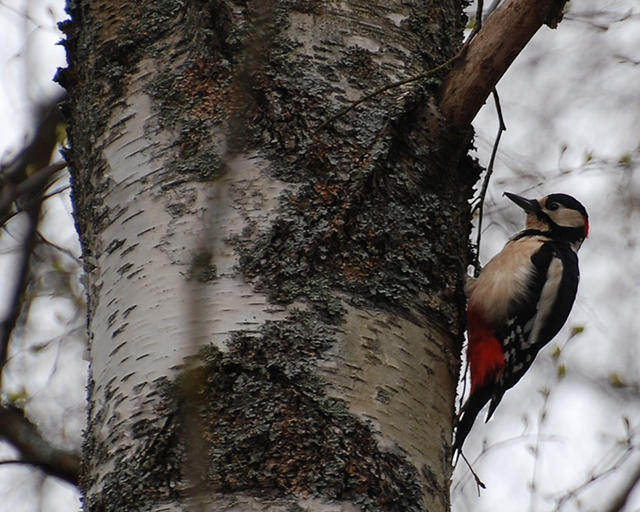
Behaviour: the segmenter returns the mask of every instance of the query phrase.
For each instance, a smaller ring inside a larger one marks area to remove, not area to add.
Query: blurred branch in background
[[[37,108],[36,130],[32,141],[10,162],[0,169],[0,225],[6,230],[6,222],[20,212],[24,212],[27,221],[22,240],[22,254],[15,273],[16,277],[7,315],[0,323],[0,383],[7,359],[9,342],[21,310],[22,300],[27,284],[29,272],[29,263],[34,247],[44,192],[49,185],[53,176],[66,166],[62,163],[48,166],[57,143],[58,126],[63,122],[57,108],[62,97],[57,97]]]
[[[80,464],[80,455],[56,448],[41,436],[36,427],[25,415],[23,410],[13,406],[0,406],[0,436],[10,442],[20,453],[21,459],[17,461],[0,461],[0,464],[11,463],[18,463],[29,464],[37,467],[49,475],[58,477],[74,485],[78,485],[78,480]]]
[[[638,464],[628,479],[626,484],[619,491],[617,495],[611,498],[611,504],[606,512],[621,512],[629,500],[631,494],[637,486],[640,481],[640,464]]]
[[[31,142],[19,152],[17,156],[0,168],[0,224],[5,232],[8,222],[19,216],[25,221],[18,235],[12,232],[12,236],[18,236],[19,255],[15,267],[13,283],[6,287],[13,287],[8,296],[7,312],[0,322],[0,384],[10,351],[11,339],[20,316],[25,309],[26,295],[32,276],[30,265],[35,247],[43,239],[38,233],[43,201],[47,190],[66,166],[64,162],[49,163],[57,145],[63,123],[57,108],[63,96],[58,96],[36,108],[36,129]],[[19,460],[4,461],[0,463],[24,463],[38,467],[46,473],[77,485],[80,459],[78,454],[57,449],[41,436],[36,427],[26,416],[24,410],[13,404],[7,405],[7,394],[2,390],[3,404],[0,408],[0,437],[10,443],[20,454]]]
[[[635,432],[632,428],[628,418],[623,418],[625,429],[625,437],[616,441],[614,449],[609,451],[609,455],[612,460],[608,461],[603,460],[597,465],[606,467],[600,470],[593,469],[588,479],[582,483],[564,493],[557,501],[554,512],[559,512],[572,501],[577,501],[582,493],[595,483],[612,475],[617,472],[621,471],[623,467],[632,456],[636,450]],[[638,481],[638,477],[633,475],[627,484],[617,496],[613,498],[607,510],[612,512],[621,511],[627,499]],[[633,472],[638,474],[638,468]]]

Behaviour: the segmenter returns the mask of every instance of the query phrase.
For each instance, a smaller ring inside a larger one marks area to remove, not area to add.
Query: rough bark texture
[[[316,127],[349,102],[385,83],[425,72],[452,57],[460,46],[464,21],[460,3],[379,0],[372,2],[165,0],[157,2],[76,2],[69,5],[73,22],[65,26],[70,65],[58,78],[69,90],[68,114],[74,207],[87,273],[91,351],[90,410],[86,435],[83,485],[87,510],[177,510],[185,503],[204,496],[203,510],[348,510],[435,511],[448,509],[449,453],[464,304],[462,281],[468,259],[469,198],[479,171],[468,157],[469,133],[444,143],[429,131],[443,121],[429,105],[440,84],[440,76],[392,90],[320,131]]]

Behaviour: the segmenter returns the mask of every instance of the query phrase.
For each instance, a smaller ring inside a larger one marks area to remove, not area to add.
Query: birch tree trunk
[[[67,108],[75,217],[83,248],[88,294],[91,368],[83,485],[87,511],[182,510],[197,505],[199,510],[447,511],[451,431],[463,325],[463,278],[469,259],[469,199],[479,171],[467,154],[472,136],[468,127],[448,129],[434,101],[448,68],[384,93],[322,127],[323,123],[352,101],[381,86],[429,71],[453,58],[460,47],[465,20],[460,3],[382,0],[364,2],[188,0],[93,2],[81,0],[68,4],[72,21],[64,25],[70,65],[58,75],[70,96]]]

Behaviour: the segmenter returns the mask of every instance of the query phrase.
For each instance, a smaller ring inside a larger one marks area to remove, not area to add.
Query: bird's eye
[[[547,209],[548,209],[553,211],[558,209],[560,205],[557,202],[553,201],[546,205]]]

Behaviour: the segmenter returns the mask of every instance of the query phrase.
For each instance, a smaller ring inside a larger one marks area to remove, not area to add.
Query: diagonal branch
[[[639,464],[629,476],[624,486],[620,489],[615,497],[614,497],[605,512],[619,512],[623,510],[631,494],[637,487],[640,480],[640,466]]]
[[[30,258],[37,241],[37,231],[44,192],[56,173],[66,166],[62,161],[47,166],[57,143],[57,130],[60,120],[57,104],[59,97],[39,107],[39,118],[32,142],[27,146],[10,162],[0,168],[0,226],[5,226],[6,222],[14,216],[17,211],[24,212],[27,219],[27,225],[23,234],[20,260],[17,264],[16,275],[6,317],[0,321],[0,384],[2,379],[2,373],[7,361],[10,339],[19,317],[28,283]]]
[[[49,475],[58,477],[74,485],[78,485],[78,480],[80,465],[80,458],[77,454],[56,448],[41,436],[36,427],[24,414],[22,410],[12,406],[0,406],[0,436],[20,452],[21,459],[13,462],[29,464],[39,468]]]
[[[451,130],[465,129],[471,122],[502,76],[523,48],[544,23],[554,28],[561,19],[565,0],[507,0],[504,4],[493,12],[484,23],[482,28],[472,40],[462,58],[457,59],[439,94],[439,109],[446,119]]]
[[[55,174],[67,166],[66,162],[58,161],[32,173],[22,181],[14,185],[4,187],[1,192],[0,197],[0,225],[4,225],[15,214],[12,208],[15,202],[17,208],[26,209],[31,206],[34,201],[39,201],[42,199],[38,193],[45,188],[46,188]],[[25,200],[24,197],[31,198]],[[21,203],[19,207],[17,203]]]
[[[0,384],[2,381],[2,374],[8,358],[10,338],[20,315],[28,283],[31,254],[36,243],[36,239],[38,223],[41,207],[41,198],[36,198],[31,206],[26,211],[28,222],[22,244],[22,254],[18,266],[16,278],[13,291],[10,298],[9,309],[5,317],[0,323]]]

